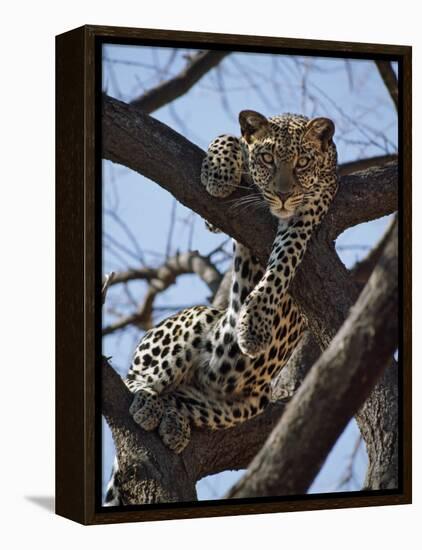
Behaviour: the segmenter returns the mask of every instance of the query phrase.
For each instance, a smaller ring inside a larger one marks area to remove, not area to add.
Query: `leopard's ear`
[[[328,146],[332,143],[332,139],[335,132],[335,126],[332,120],[323,117],[319,117],[313,119],[308,122],[306,130],[303,139],[306,141],[310,141],[316,144],[321,151],[326,152],[328,148]]]
[[[258,138],[262,138],[267,132],[269,128],[269,122],[267,118],[263,115],[257,112],[249,110],[245,110],[240,112],[239,116],[239,120],[241,131],[242,137],[250,144],[254,139]]]

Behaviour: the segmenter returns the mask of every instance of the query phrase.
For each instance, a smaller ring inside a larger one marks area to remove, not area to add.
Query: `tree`
[[[241,481],[230,490],[227,497],[305,493],[331,448],[351,417],[355,415],[368,452],[369,464],[365,484],[367,489],[394,488],[398,484],[397,366],[392,358],[398,342],[397,283],[397,223],[393,222],[378,246],[349,272],[337,256],[333,240],[348,227],[394,213],[397,209],[397,159],[391,155],[383,155],[342,166],[340,190],[325,220],[312,241],[291,287],[291,293],[308,321],[309,331],[276,382],[275,400],[262,415],[235,428],[217,432],[195,431],[190,445],[180,457],[164,448],[157,434],[143,432],[128,415],[130,395],[106,358],[103,362],[103,413],[113,433],[120,467],[119,479],[126,504],[196,500],[195,482],[203,476],[229,469],[249,468]],[[230,202],[210,198],[198,182],[204,152],[185,138],[146,113],[186,92],[199,78],[223,59],[202,52],[189,58],[183,71],[135,99],[131,105],[105,95],[103,99],[103,157],[138,172],[171,192],[177,200],[250,248],[264,263],[268,256],[275,230],[274,219],[262,212],[249,212],[247,225],[241,215],[234,215]],[[205,257],[193,251],[165,259],[162,266],[154,269],[146,266],[117,273],[110,285],[141,279],[149,283],[142,304],[134,312],[105,327],[102,334],[108,334],[132,324],[145,328],[151,326],[155,296],[183,273],[196,273],[206,282],[216,301],[224,302],[229,276],[222,276],[209,255]],[[394,99],[394,72],[384,65],[379,69]],[[244,181],[234,198],[239,199],[248,194],[248,183]]]

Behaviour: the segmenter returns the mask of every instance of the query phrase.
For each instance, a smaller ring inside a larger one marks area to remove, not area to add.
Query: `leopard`
[[[271,401],[272,382],[286,364],[305,331],[306,322],[288,291],[311,237],[331,205],[338,187],[337,152],[333,138],[335,130],[334,121],[325,117],[309,118],[303,115],[288,113],[267,118],[257,111],[245,110],[239,113],[240,137],[224,134],[214,139],[209,146],[201,167],[200,181],[210,196],[226,200],[248,177],[261,202],[277,220],[277,230],[266,266],[243,244],[234,240],[232,274],[228,305],[225,309],[208,306],[199,306],[185,309],[164,320],[146,333],[137,347],[125,383],[134,396],[128,412],[140,427],[148,431],[157,430],[164,444],[175,453],[181,454],[190,443],[192,428],[216,430],[231,428],[262,413]],[[118,465],[116,461],[106,494],[105,505],[118,505],[121,501],[118,489]]]

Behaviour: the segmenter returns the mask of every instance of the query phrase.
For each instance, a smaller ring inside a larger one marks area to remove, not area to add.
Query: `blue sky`
[[[285,112],[301,113],[310,116],[328,116],[334,120],[336,127],[336,140],[340,163],[397,151],[397,120],[393,105],[372,61],[270,55],[266,54],[233,53],[223,60],[218,69],[210,72],[184,96],[155,112],[151,115],[167,124],[204,149],[213,138],[222,133],[239,135],[237,117],[239,110],[254,109],[268,116]],[[167,252],[185,251],[190,247],[206,254],[228,237],[207,232],[202,219],[180,204],[175,204],[172,196],[156,184],[120,165],[103,161],[103,272],[118,271],[131,267],[139,267],[142,255],[148,265],[161,265]],[[183,68],[190,51],[147,47],[106,45],[103,49],[103,87],[107,93],[124,101],[129,101]],[[312,492],[334,491],[347,466],[359,433],[353,420],[343,433],[311,488]],[[336,245],[343,262],[350,268],[380,238],[388,222],[387,217],[348,230],[338,238]],[[157,299],[156,321],[172,313],[166,307],[207,303],[208,289],[197,277],[185,275]],[[135,345],[142,335],[138,329],[130,329],[103,338],[103,354],[112,357],[112,365],[123,377],[127,371]],[[199,499],[220,498],[241,473],[226,472],[198,482]],[[115,313],[128,313],[130,297],[118,287],[111,287],[103,322],[107,324],[116,319]],[[358,490],[366,469],[366,453],[361,443],[354,462],[354,479],[341,490]],[[104,422],[103,439],[103,466],[104,484],[108,479],[114,454],[111,436]],[[144,283],[138,282],[130,285],[130,296],[140,300],[146,287]],[[172,208],[176,219],[170,245],[168,239]],[[116,221],[109,211],[115,212],[127,227]],[[217,266],[223,271],[229,262],[224,260]],[[138,247],[134,245],[128,231],[137,239]]]

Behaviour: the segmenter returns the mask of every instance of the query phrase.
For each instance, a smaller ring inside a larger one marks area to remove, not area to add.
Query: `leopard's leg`
[[[208,354],[201,367],[196,374],[197,380],[202,389],[206,391],[209,385],[218,386],[213,388],[214,392],[225,387],[234,390],[242,386],[242,380],[248,365],[248,357],[243,356],[237,342],[236,327],[241,308],[247,297],[263,276],[264,269],[257,258],[252,255],[248,248],[234,241],[233,265],[231,271],[231,279],[228,294],[228,301],[226,309],[212,331],[208,334],[205,344],[205,349]]]
[[[270,402],[271,389],[269,385],[258,388],[249,395],[232,399],[228,398],[209,396],[192,387],[181,387],[175,392],[168,396],[166,400],[166,411],[161,421],[159,432],[164,442],[169,448],[178,453],[182,452],[190,440],[190,425],[200,428],[205,428],[214,430],[232,427],[261,413]]]
[[[224,396],[218,396],[208,395],[201,390],[190,388],[181,387],[174,395],[177,405],[182,412],[188,416],[194,426],[198,428],[206,428],[214,430],[232,427],[261,413],[269,403],[271,396],[271,389],[269,384],[259,387],[255,387],[248,395]]]
[[[223,198],[230,195],[240,184],[242,174],[246,169],[246,163],[240,140],[233,136],[223,135],[214,139],[209,146],[202,164],[201,175],[201,182],[212,196]],[[252,255],[248,248],[234,240],[233,270],[228,309],[226,315],[220,321],[222,331],[216,330],[213,344],[217,347],[220,339],[219,333],[223,331],[226,341],[221,343],[228,344],[232,337],[236,340],[235,329],[241,308],[249,294],[262,278],[264,271],[258,259]],[[217,228],[207,222],[205,223],[211,231],[218,232]]]
[[[223,198],[228,196],[239,186],[242,176],[246,169],[246,163],[240,140],[234,136],[222,135],[213,140],[209,146],[201,167],[201,182],[212,196]],[[251,290],[262,277],[263,271],[258,259],[252,255],[248,248],[234,241],[234,260],[232,284],[229,311],[232,317],[237,318],[240,307]],[[206,222],[211,231],[219,231],[213,226]]]
[[[232,281],[230,292],[228,312],[230,318],[230,322],[233,326],[233,319],[237,321],[241,308],[249,295],[262,278],[265,270],[257,257],[253,255],[248,248],[237,241],[233,240],[233,258]]]
[[[206,358],[207,365],[202,366],[188,385],[182,384],[172,392],[163,396],[164,410],[159,427],[159,432],[163,441],[169,448],[178,453],[182,452],[190,440],[190,425],[215,430],[234,426],[261,413],[270,401],[271,392],[270,383],[287,361],[303,332],[303,321],[290,298],[286,295],[281,302],[281,307],[273,328],[273,346],[257,358],[253,359],[243,356],[234,340],[224,343],[228,333],[221,333],[219,343]],[[221,346],[225,347],[222,357],[217,350]],[[210,340],[208,334],[204,342],[205,350]],[[209,366],[214,363],[214,370],[209,370]]]
[[[265,350],[271,340],[272,328],[280,300],[285,294],[298,266],[302,259],[316,222],[315,217],[309,214],[288,222],[280,222],[268,263],[263,276],[252,292],[248,296],[242,307],[237,325],[237,333],[239,346],[243,353],[251,357],[255,357],[260,353]]]
[[[214,139],[209,146],[201,168],[201,182],[205,187],[209,194],[215,197],[224,198],[230,195],[239,186],[244,168],[244,160],[239,139],[234,136],[228,135],[221,135]],[[216,233],[220,232],[219,228],[205,220],[206,227],[212,232]]]
[[[163,396],[170,392],[189,379],[192,367],[198,360],[205,336],[221,315],[221,310],[201,306],[184,310],[160,324],[145,335],[135,352],[130,370],[125,381],[126,385],[135,395],[129,411],[135,421],[145,430],[154,430],[160,423],[165,411]]]
[[[201,167],[201,182],[212,196],[222,198],[229,196],[239,185],[243,174],[246,170],[246,163],[245,156],[239,139],[229,135],[221,135],[213,140],[209,146]],[[225,332],[233,332],[239,315],[240,308],[253,288],[261,278],[263,274],[263,270],[257,258],[252,255],[248,248],[234,241],[234,255],[232,283],[230,293],[229,306],[225,318],[222,322],[223,326],[228,322]],[[207,227],[214,232],[219,232],[218,228],[206,221]]]

